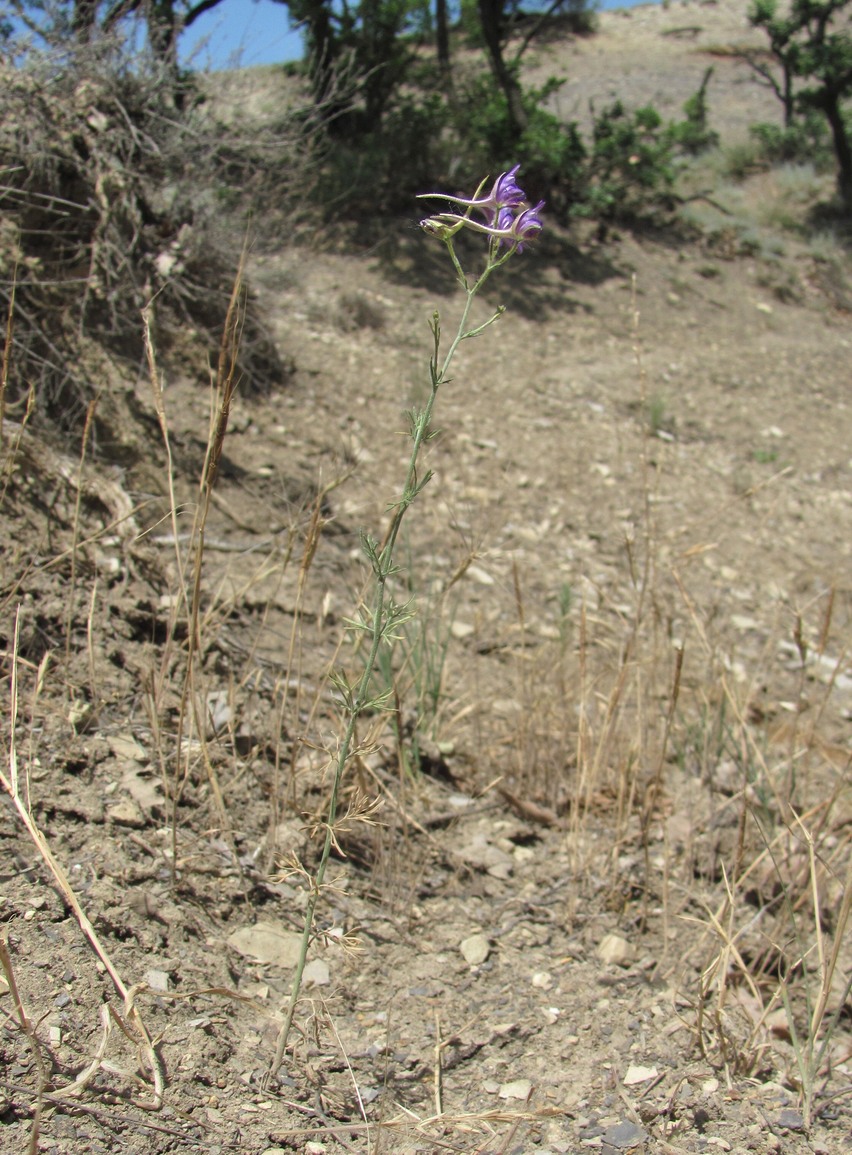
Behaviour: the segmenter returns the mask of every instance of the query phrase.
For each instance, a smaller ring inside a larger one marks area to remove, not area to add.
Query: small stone
[[[501,1099],[512,1099],[527,1100],[532,1090],[532,1084],[530,1080],[526,1079],[521,1079],[502,1084],[499,1090],[498,1094]]]
[[[637,1065],[630,1065],[627,1070],[623,1079],[624,1086],[630,1086],[637,1085],[651,1080],[657,1078],[658,1072],[655,1067],[645,1067]]]
[[[784,1109],[779,1114],[776,1121],[778,1126],[786,1130],[793,1131],[805,1131],[803,1116],[798,1112],[792,1109]]]
[[[306,986],[312,985],[319,986],[328,985],[330,981],[330,973],[328,964],[322,959],[315,959],[306,964],[303,974],[303,981]]]
[[[460,950],[466,962],[472,966],[478,966],[486,961],[490,953],[490,945],[487,938],[481,934],[474,934],[464,939],[460,945]]]
[[[599,959],[608,965],[628,966],[633,959],[634,953],[632,945],[622,936],[615,934],[608,934],[600,941],[596,952]]]
[[[629,1150],[642,1144],[647,1140],[649,1134],[640,1127],[629,1121],[624,1121],[606,1130],[602,1137],[603,1143],[620,1150]]]
[[[493,576],[483,569],[475,564],[470,564],[465,571],[465,576],[478,584],[489,587],[495,585],[495,580]]]
[[[107,811],[108,820],[118,825],[139,829],[146,825],[146,819],[141,809],[136,802],[129,798],[121,801],[110,807]]]
[[[169,977],[167,972],[163,970],[155,968],[149,968],[144,975],[144,980],[152,991],[159,992],[166,992],[169,988]]]
[[[148,756],[146,751],[135,739],[132,735],[117,735],[108,737],[107,741],[114,757],[144,763],[148,761]]]
[[[456,620],[450,625],[450,632],[452,636],[458,640],[463,640],[474,634],[475,628],[472,624]]]
[[[244,956],[253,958],[262,963],[271,964],[286,968],[295,967],[300,956],[302,936],[285,928],[283,924],[270,921],[261,921],[254,925],[240,928],[233,932],[227,939],[228,945]]]

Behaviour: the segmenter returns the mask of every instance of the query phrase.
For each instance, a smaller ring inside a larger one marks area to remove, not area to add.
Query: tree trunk
[[[438,65],[441,73],[447,83],[451,83],[451,68],[450,57],[447,0],[436,0],[436,48]]]
[[[88,43],[92,38],[96,26],[97,16],[97,0],[75,0],[73,15],[73,28],[75,36],[80,43]]]
[[[143,6],[147,27],[149,44],[156,59],[164,65],[169,75],[176,77],[178,72],[177,43],[179,32],[179,18],[174,9],[174,0],[146,0]]]
[[[506,98],[512,134],[515,139],[519,138],[527,124],[527,115],[523,106],[522,91],[514,70],[507,66],[502,49],[502,36],[504,20],[504,0],[478,0],[478,7],[482,29],[491,66],[495,79]]]
[[[837,190],[846,215],[852,217],[852,148],[846,126],[838,94],[834,93],[826,93],[822,106],[831,129],[834,149],[838,165]]]
[[[316,103],[323,104],[330,98],[334,85],[334,73],[336,61],[336,48],[329,10],[324,0],[312,0],[305,6],[307,31],[307,43],[310,59],[311,77]]]

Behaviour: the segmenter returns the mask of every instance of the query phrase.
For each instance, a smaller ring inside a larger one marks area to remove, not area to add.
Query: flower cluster
[[[420,222],[425,231],[446,240],[464,227],[486,234],[500,246],[505,245],[513,251],[522,251],[525,245],[536,238],[543,228],[540,214],[545,202],[530,206],[525,193],[516,182],[520,164],[498,176],[488,196],[481,196],[483,185],[472,199],[465,199],[438,193],[423,195],[422,199],[440,198],[464,209],[464,213],[455,211],[439,213]],[[485,219],[479,220],[471,215],[478,212]]]

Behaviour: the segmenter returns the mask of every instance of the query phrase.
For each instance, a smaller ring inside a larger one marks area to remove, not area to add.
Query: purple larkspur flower
[[[537,205],[524,207],[519,214],[509,207],[499,208],[492,226],[478,226],[477,231],[485,231],[502,245],[515,246],[519,252],[523,251],[524,245],[535,239],[544,227],[539,214],[546,203],[540,200]]]
[[[466,210],[463,215],[459,212],[440,213],[421,221],[421,227],[445,240],[464,227],[486,234],[500,244],[522,251],[525,244],[535,239],[544,227],[540,215],[545,202],[541,200],[536,206],[530,206],[524,192],[515,179],[521,165],[516,165],[498,177],[487,196],[465,199],[443,194],[423,194],[425,198],[435,197],[446,200]],[[481,212],[485,218],[483,222],[471,217],[472,211]]]
[[[515,165],[512,169],[501,174],[495,182],[489,196],[478,201],[466,202],[475,208],[483,212],[489,225],[496,225],[500,215],[508,210],[522,206],[526,201],[526,195],[516,182],[516,176],[521,165]]]
[[[472,210],[482,211],[489,226],[494,224],[500,211],[507,208],[517,208],[526,203],[526,195],[516,182],[516,175],[520,168],[519,164],[498,177],[487,196],[467,199],[440,193],[423,194],[424,198],[434,197],[449,201]]]
[[[515,216],[510,226],[510,235],[517,246],[518,252],[523,251],[524,244],[535,239],[543,228],[543,223],[539,215],[545,204],[542,199],[537,205],[525,208],[519,215]]]

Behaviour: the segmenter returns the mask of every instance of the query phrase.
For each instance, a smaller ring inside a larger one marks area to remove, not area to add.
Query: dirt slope
[[[288,855],[312,868],[339,719],[323,675],[330,660],[357,672],[359,655],[342,637],[365,577],[358,530],[381,534],[404,472],[403,410],[424,400],[433,310],[451,333],[462,301],[441,248],[415,228],[414,211],[373,250],[340,254],[257,245],[249,272],[276,338],[298,369],[285,392],[236,399],[206,536],[196,727],[179,728],[187,630],[167,638],[179,588],[165,467],[146,376],[125,383],[125,468],[103,467],[68,450],[26,433],[2,502],[4,734],[35,817],[119,976],[110,976],[4,794],[0,820],[3,938],[38,1051],[3,992],[0,1147],[23,1152],[42,1083],[40,1150],[55,1152],[580,1152],[846,1152],[852,1140],[848,932],[829,1006],[839,1014],[813,1127],[804,1128],[793,1039],[777,981],[786,978],[795,1029],[804,1030],[815,979],[811,871],[817,881],[824,946],[830,949],[849,879],[852,561],[849,259],[841,250],[826,261],[799,237],[759,231],[755,246],[723,221],[696,242],[623,235],[604,247],[553,228],[490,284],[478,316],[506,304],[501,321],[463,348],[440,401],[428,464],[434,472],[403,539],[405,582],[446,661],[436,718],[424,714],[424,658],[397,672],[402,730],[420,729],[420,765],[405,768],[388,723],[364,726],[365,750],[347,777],[346,799],[381,797],[380,826],[353,826],[336,861],[290,1049],[277,1079],[268,1079],[305,893]],[[747,38],[741,3],[604,13],[600,37],[541,50],[534,68],[572,76],[558,97],[566,113],[616,91],[630,102],[652,98],[674,115],[708,64],[695,50]],[[189,530],[211,411],[205,365],[166,382],[180,538]],[[728,57],[717,57],[712,100],[720,131],[736,136],[766,97]],[[315,507],[326,523],[300,601],[299,566]],[[155,1045],[163,1101],[138,1029],[137,1012]]]

